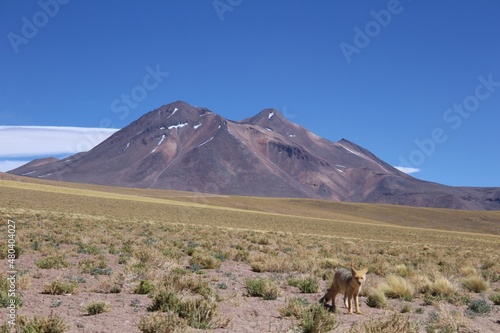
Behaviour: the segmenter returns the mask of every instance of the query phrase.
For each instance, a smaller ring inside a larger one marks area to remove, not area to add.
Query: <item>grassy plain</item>
[[[500,327],[498,306],[493,300],[498,299],[500,275],[500,212],[479,212],[378,205],[337,203],[317,200],[218,196],[184,192],[119,188],[46,181],[0,174],[0,213],[2,234],[7,236],[7,220],[15,220],[19,299],[24,305],[18,309],[20,323],[34,321],[33,316],[59,323],[66,332],[111,332],[119,330],[130,332],[161,332],[160,327],[193,331],[236,332],[328,332],[365,332],[387,325],[409,332],[440,332],[440,326],[458,325],[452,332],[493,332]],[[315,305],[333,278],[333,268],[350,265],[369,268],[368,281],[362,296],[363,316],[347,316],[340,306],[336,314],[328,314]],[[262,298],[253,296],[256,283],[264,289]],[[63,313],[60,318],[50,317],[53,310]],[[94,311],[97,303],[107,311]],[[296,286],[315,286],[316,281],[319,288],[300,288]],[[1,257],[7,263],[5,250]]]

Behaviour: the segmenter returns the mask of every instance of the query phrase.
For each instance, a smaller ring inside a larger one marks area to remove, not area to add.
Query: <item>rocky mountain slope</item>
[[[116,186],[171,189],[233,195],[318,198],[340,201],[365,202],[462,209],[500,209],[500,188],[465,188],[451,187],[419,180],[397,170],[365,149],[345,139],[335,142],[329,141],[288,120],[278,110],[266,109],[253,117],[237,122],[226,119],[205,108],[194,107],[181,100],[161,107],[148,113],[116,133],[88,152],[77,154],[61,160],[47,159],[33,161],[9,172],[13,174],[50,179]]]

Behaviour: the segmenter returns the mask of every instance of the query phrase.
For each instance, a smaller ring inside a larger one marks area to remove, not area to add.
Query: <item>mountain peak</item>
[[[262,127],[266,129],[275,131],[284,135],[286,135],[290,132],[292,132],[297,125],[296,125],[285,118],[280,111],[272,108],[268,108],[263,110],[253,117],[242,120],[240,123],[244,124],[257,125]]]
[[[275,109],[272,108],[268,108],[263,110],[256,115],[250,118],[248,118],[242,121],[242,123],[247,123],[255,125],[258,125],[264,123],[269,123],[273,122],[277,120],[283,120],[285,119],[281,112]]]
[[[187,103],[183,101],[179,100],[162,106],[147,113],[137,120],[135,123],[139,123],[147,126],[151,124],[160,122],[164,125],[171,125],[177,122],[183,122],[196,121],[200,117],[208,113],[211,113],[211,111],[205,108],[196,107]]]
[[[279,118],[284,118],[280,111],[276,109],[272,108],[267,108],[263,110],[256,116],[264,117],[268,117],[266,118],[270,120],[273,119],[274,117]]]
[[[192,105],[182,100],[178,100],[165,105],[171,107],[184,108],[188,108],[193,107]]]

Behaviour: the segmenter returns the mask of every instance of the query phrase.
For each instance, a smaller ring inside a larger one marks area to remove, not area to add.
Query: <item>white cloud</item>
[[[61,155],[65,154],[69,155],[84,151],[88,151],[115,133],[119,129],[99,128],[67,127],[24,126],[0,126],[0,159],[7,160],[14,158],[19,158]]]
[[[398,166],[394,166],[394,168],[398,169],[398,170],[407,174],[410,174],[420,172],[421,170],[417,168],[409,167]]]

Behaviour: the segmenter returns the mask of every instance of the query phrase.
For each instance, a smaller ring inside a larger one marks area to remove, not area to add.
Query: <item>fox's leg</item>
[[[335,311],[336,307],[335,303],[335,299],[339,291],[335,289],[335,290],[332,291],[332,297],[331,295],[332,299],[331,297],[332,301],[332,310]]]
[[[357,293],[354,297],[355,303],[356,313],[358,314],[362,314],[362,313],[359,309],[359,302]]]
[[[330,300],[328,296],[329,295],[329,291],[327,291],[323,297],[319,300],[319,303],[324,305],[326,306],[328,301]]]
[[[346,292],[345,297],[347,298],[347,302],[346,306],[348,310],[348,314],[352,314],[352,301],[353,295],[350,295],[352,294]]]

